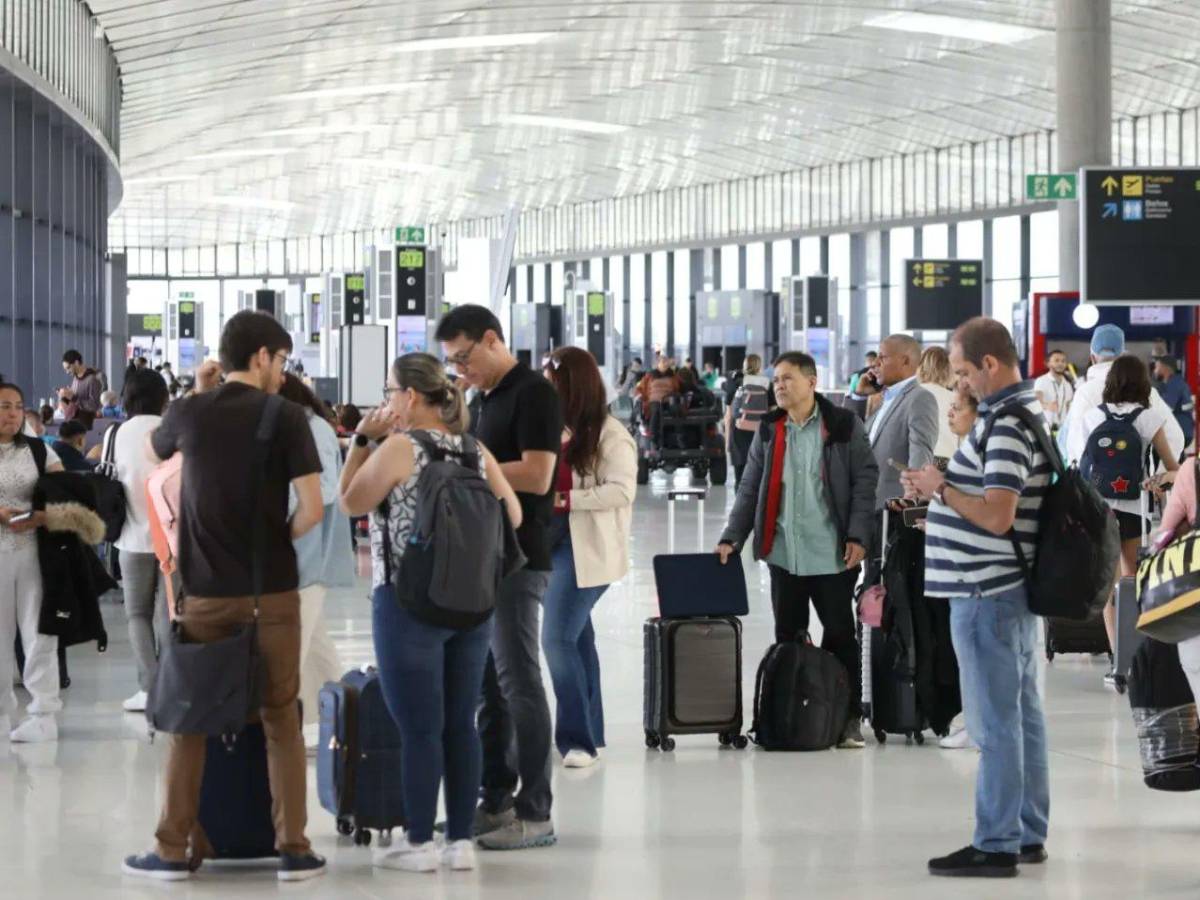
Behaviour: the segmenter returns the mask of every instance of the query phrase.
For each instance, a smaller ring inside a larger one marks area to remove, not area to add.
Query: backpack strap
[[[420,445],[433,461],[438,462],[443,461],[449,457],[454,457],[458,464],[476,471],[479,467],[479,451],[477,442],[471,435],[464,433],[461,437],[461,448],[457,450],[441,446],[429,431],[417,429],[408,432],[409,437]]]
[[[47,458],[47,445],[39,438],[29,438],[27,435],[24,439],[26,446],[28,446],[33,457],[36,465],[39,478],[46,474]]]
[[[118,430],[121,426],[122,422],[116,422],[106,430],[102,442],[102,456],[98,470],[112,478],[116,479],[115,460],[115,438]]]

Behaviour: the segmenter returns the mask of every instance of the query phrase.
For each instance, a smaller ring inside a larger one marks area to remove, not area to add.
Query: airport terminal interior
[[[56,719],[56,739],[0,736],[0,896],[61,897],[255,896],[293,890],[308,897],[1195,897],[1200,890],[1200,734],[1194,701],[1174,704],[1189,790],[1150,788],[1148,690],[1132,682],[1129,645],[1061,646],[1037,617],[1037,693],[1044,701],[1051,808],[1045,861],[987,883],[931,878],[929,860],[973,842],[980,753],[963,730],[920,713],[914,730],[862,726],[863,742],[836,735],[815,752],[773,752],[746,740],[756,716],[759,664],[777,639],[768,561],[742,549],[747,612],[724,610],[692,574],[705,629],[740,619],[740,650],[727,685],[716,656],[653,658],[648,620],[675,621],[660,605],[655,557],[713,553],[734,511],[740,435],[785,434],[781,412],[752,412],[745,385],[797,370],[850,421],[880,470],[909,468],[876,448],[919,358],[902,381],[886,375],[911,338],[919,349],[948,348],[957,370],[939,376],[947,404],[964,402],[963,344],[951,336],[978,316],[1003,325],[1014,349],[1013,382],[1046,377],[1051,362],[1074,380],[1076,396],[1123,353],[1145,362],[1181,433],[1182,466],[1192,466],[1200,388],[1200,0],[0,0],[0,635],[17,630],[20,497],[12,460],[24,442],[77,443],[96,463],[109,422],[124,419],[123,388],[141,367],[159,372],[174,404],[213,388],[226,323],[247,310],[287,334],[287,374],[336,412],[343,459],[355,459],[355,422],[347,410],[396,404],[388,369],[397,357],[428,351],[439,370],[469,387],[477,341],[442,328],[465,305],[484,307],[517,361],[557,384],[563,352],[578,347],[604,383],[604,401],[637,465],[629,526],[620,533],[630,563],[591,614],[601,675],[605,745],[578,768],[551,752],[554,846],[479,852],[473,871],[399,872],[379,864],[404,833],[355,830],[318,789],[338,742],[306,735],[307,832],[325,876],[299,885],[279,884],[279,858],[209,859],[185,884],[134,878],[121,860],[154,848],[169,736],[150,734],[128,627],[126,584],[99,595],[106,636],[66,650],[61,712],[44,714],[16,671],[11,723]],[[354,523],[353,586],[329,586],[321,618],[344,671],[377,664],[369,536]],[[736,698],[737,717],[712,729],[686,723],[684,672]],[[1126,578],[1131,631],[1145,657],[1199,633],[1134,632],[1144,575]],[[650,397],[654,369],[701,384],[683,399]],[[115,577],[112,541],[72,539]],[[896,628],[894,586],[881,622],[856,627],[875,641]],[[951,440],[948,479],[978,465]],[[878,546],[866,536],[868,563],[854,597],[877,577]],[[16,441],[4,418],[19,404],[32,415]],[[549,660],[540,661],[551,715],[557,703]],[[778,511],[779,494],[763,487],[762,506]],[[925,533],[892,521],[912,545]],[[810,637],[818,647],[825,630],[813,614]]]

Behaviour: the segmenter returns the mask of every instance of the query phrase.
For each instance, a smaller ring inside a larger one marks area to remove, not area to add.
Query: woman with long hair
[[[636,488],[637,450],[629,432],[607,411],[605,385],[593,356],[580,348],[566,347],[552,353],[546,372],[559,394],[565,424],[555,488],[555,515],[552,527],[552,575],[543,602],[542,642],[557,700],[555,741],[567,767],[592,766],[605,742],[599,663],[590,611],[610,584],[621,579],[629,571],[628,540]]]
[[[959,440],[950,427],[950,409],[954,402],[955,379],[952,372],[947,351],[942,346],[931,346],[923,352],[917,374],[918,383],[926,390],[933,395],[938,405],[938,416],[939,430],[934,449],[935,458],[948,461],[957,451]]]
[[[441,860],[455,870],[474,869],[473,821],[482,775],[482,752],[475,719],[493,627],[490,619],[470,629],[458,630],[433,625],[400,605],[386,572],[399,572],[416,513],[418,480],[431,457],[411,432],[422,431],[453,459],[464,450],[469,417],[461,388],[449,380],[442,363],[427,353],[408,353],[391,366],[384,405],[370,412],[358,425],[340,481],[342,509],[351,516],[370,514],[373,579],[373,632],[382,692],[402,739],[400,775],[407,823],[405,838],[375,852],[376,866],[419,872],[436,871]],[[520,503],[491,453],[479,444],[478,464],[493,493],[503,501],[514,528],[522,523]],[[439,785],[445,776],[446,847],[442,855],[432,839]]]
[[[332,587],[353,587],[355,580],[354,556],[348,545],[350,538],[349,520],[338,510],[338,487],[342,466],[341,450],[336,431],[329,421],[331,414],[325,403],[295,374],[286,373],[279,394],[304,408],[321,463],[320,489],[324,512],[321,524],[293,542],[298,567],[301,620],[300,671],[300,692],[307,747],[314,748],[317,742],[318,693],[324,682],[341,678],[343,671],[337,652],[323,621],[323,611],[327,590]],[[294,488],[290,491],[289,504],[293,509],[297,501]]]

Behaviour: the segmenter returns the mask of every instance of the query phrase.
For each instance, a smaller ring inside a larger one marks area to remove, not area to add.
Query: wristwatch
[[[357,447],[366,448],[369,444],[369,440],[366,435],[360,433],[356,433],[354,439],[354,443]]]
[[[934,492],[934,496],[940,504],[946,505],[944,494],[947,487],[947,482],[943,481]]]

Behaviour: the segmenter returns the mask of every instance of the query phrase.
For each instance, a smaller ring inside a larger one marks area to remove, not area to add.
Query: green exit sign
[[[1076,176],[1072,174],[1033,174],[1026,176],[1026,199],[1032,201],[1063,200],[1075,200],[1077,196],[1076,189]]]
[[[401,244],[413,244],[424,245],[426,242],[426,230],[424,227],[410,226],[403,226],[395,228],[395,242]]]
[[[178,299],[184,300],[187,299],[194,299],[194,292],[182,291],[178,293]]]

